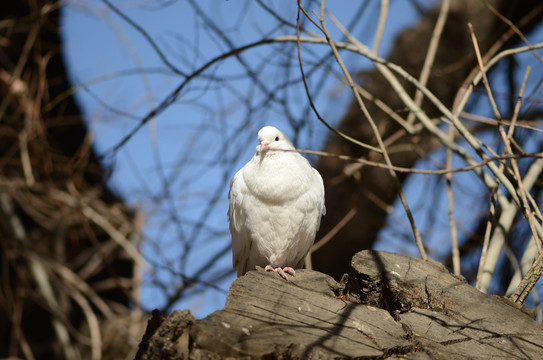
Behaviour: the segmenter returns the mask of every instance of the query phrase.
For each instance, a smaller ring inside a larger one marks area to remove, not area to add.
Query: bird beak
[[[263,141],[259,144],[261,144],[261,150],[265,150],[267,147],[268,149],[268,147],[270,143],[266,141]]]

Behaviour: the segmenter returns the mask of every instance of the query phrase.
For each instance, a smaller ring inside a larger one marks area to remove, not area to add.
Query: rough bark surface
[[[233,282],[224,309],[216,312],[201,320],[195,320],[189,311],[176,311],[163,320],[160,314],[153,315],[136,359],[217,359],[221,358],[276,359],[404,358],[411,359],[493,359],[497,358],[520,359],[543,358],[543,327],[529,315],[505,300],[483,294],[469,285],[464,279],[452,275],[438,263],[385,252],[363,251],[354,256],[350,273],[340,284],[324,273],[301,269],[288,281],[281,279],[277,274],[253,271]]]

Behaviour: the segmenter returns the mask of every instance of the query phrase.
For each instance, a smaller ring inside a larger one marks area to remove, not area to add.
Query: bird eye
[[[275,138],[275,141],[279,141],[279,137],[277,135]]]

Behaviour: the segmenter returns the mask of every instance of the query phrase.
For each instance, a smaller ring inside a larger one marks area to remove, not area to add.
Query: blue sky
[[[234,274],[231,270],[230,237],[226,218],[228,182],[233,175],[255,152],[257,130],[264,125],[276,125],[289,135],[298,134],[292,139],[299,148],[320,150],[329,133],[310,111],[304,89],[300,81],[285,87],[273,95],[286,101],[285,107],[278,101],[270,101],[267,91],[297,77],[296,47],[292,46],[260,46],[216,63],[187,85],[172,104],[141,129],[118,151],[110,152],[143,118],[183,82],[185,74],[189,74],[229,49],[229,41],[236,48],[266,37],[296,34],[294,29],[280,26],[277,20],[253,1],[197,1],[198,6],[212,22],[206,23],[186,1],[117,1],[114,5],[134,23],[130,24],[101,1],[68,1],[63,13],[62,33],[65,44],[65,55],[72,81],[79,86],[76,95],[83,109],[93,134],[96,152],[106,155],[105,162],[113,170],[110,185],[132,206],[142,210],[145,219],[143,252],[155,269],[154,275],[146,276],[142,293],[142,303],[145,309],[161,308],[180,283],[179,274],[194,275],[204,263],[214,262],[208,279],[231,272],[218,283],[218,288],[195,289],[171,308],[188,308],[199,317],[221,308]],[[315,69],[310,81],[319,111],[332,125],[340,121],[351,98],[350,90],[312,61],[326,53],[325,46],[303,47],[302,55],[307,69]],[[361,3],[355,0],[327,1],[328,10],[343,24],[356,23],[351,32],[361,41],[371,48],[376,27],[379,2],[369,2],[361,20],[356,12]],[[417,16],[409,1],[392,1],[379,55],[385,57],[397,32],[416,21]],[[398,217],[391,217],[392,224],[381,237],[378,248],[416,255],[416,249],[391,241],[410,228],[401,210],[397,210]],[[268,3],[277,13],[294,23],[296,19],[296,2],[283,0]],[[369,62],[354,54],[344,53],[343,59],[350,70],[359,70],[369,66]],[[408,185],[410,202],[416,203],[428,188]],[[162,58],[135,25],[143,28],[163,54]],[[341,39],[341,34],[328,19],[327,23],[334,39]],[[413,176],[411,183],[426,181],[439,185],[439,180]],[[441,241],[448,241],[447,233],[437,231],[432,236]],[[255,73],[255,79],[248,78],[243,63]],[[224,29],[224,37],[213,31],[212,26]],[[296,133],[292,126],[297,120],[302,128]],[[226,255],[213,260],[218,250]],[[153,285],[155,275],[163,287]],[[304,27],[318,32],[306,21]],[[292,119],[284,118],[286,110]],[[421,224],[429,219],[419,218]],[[471,191],[480,192],[480,186]]]
[[[231,93],[258,92],[246,79],[235,80],[243,72],[238,61],[228,59],[204,74],[231,77],[234,90],[221,88],[206,80],[194,81],[175,103],[136,133],[134,137],[115,154],[107,153],[106,162],[113,170],[110,184],[130,204],[142,210],[146,221],[144,234],[151,244],[143,247],[146,257],[157,266],[156,274],[173,289],[178,283],[174,273],[190,273],[218,249],[228,247],[230,241],[226,216],[227,190],[216,180],[229,177],[253,155],[256,144],[256,131],[265,124],[276,125],[292,136],[292,130],[278,109],[256,109],[247,123],[247,114],[239,109],[239,97]],[[166,97],[184,79],[169,68],[141,33],[99,1],[71,1],[64,10],[62,32],[65,43],[65,54],[72,81],[81,86],[76,95],[83,108],[93,134],[97,152],[101,154],[115,146],[146,114]],[[189,73],[226,50],[225,44],[210,35],[207,27],[186,2],[150,2],[122,1],[114,4],[154,40],[171,64],[182,71]],[[265,37],[296,34],[293,29],[274,31],[278,22],[258,6],[248,1],[199,1],[199,5],[218,26],[224,29],[237,47]],[[331,124],[339,121],[350,98],[349,90],[339,86],[336,78],[328,77],[319,98],[319,108]],[[219,284],[223,291],[211,290],[194,295],[174,306],[177,308],[189,308],[200,317],[223,306],[225,293],[234,277],[233,273]],[[390,16],[380,54],[386,55],[395,33],[415,19],[415,13],[405,2],[393,1],[391,9],[404,16]],[[312,115],[306,127],[295,140],[300,148],[320,149],[328,132]],[[183,254],[182,238],[193,236],[211,198],[218,194],[220,198],[208,217],[188,259],[181,266],[177,257]],[[145,308],[161,307],[165,302],[164,290],[146,283],[142,293],[142,302]],[[352,20],[355,0],[340,3],[329,2],[330,11],[344,24]],[[371,46],[377,19],[366,16],[365,22],[354,29],[360,39]],[[301,86],[295,86],[289,95],[296,98],[290,110],[299,117],[307,112],[307,102]],[[246,62],[266,65],[266,57],[274,55],[269,47],[260,47],[242,54]],[[283,2],[274,9],[293,23],[296,18],[295,2]],[[214,264],[218,271],[231,271],[231,257],[229,253]],[[345,60],[348,66],[356,70],[368,65],[360,62],[360,58],[347,53]],[[276,70],[272,70],[261,78],[267,80]],[[334,36],[341,36],[336,29],[329,25]],[[306,52],[308,61],[314,54]],[[323,47],[314,51],[326,51]]]

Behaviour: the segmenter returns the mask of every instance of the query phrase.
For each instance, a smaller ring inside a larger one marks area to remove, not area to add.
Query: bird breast
[[[261,156],[256,155],[243,172],[243,177],[249,191],[261,201],[270,204],[281,204],[295,199],[308,190],[315,180],[315,175],[311,167],[305,158],[298,154],[288,154],[282,153],[281,156],[275,156],[268,154]]]

